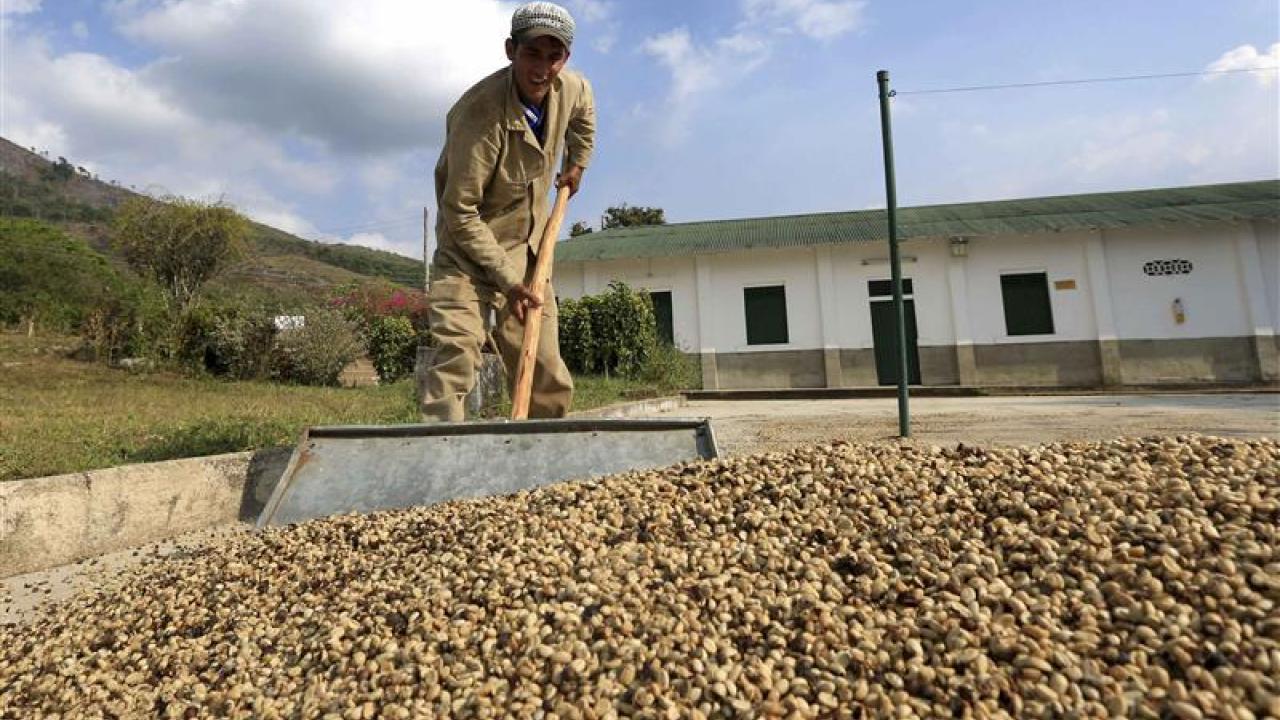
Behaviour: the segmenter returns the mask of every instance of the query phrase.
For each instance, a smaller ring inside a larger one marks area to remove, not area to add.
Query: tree
[[[118,210],[113,225],[112,242],[132,267],[142,274],[151,276],[164,290],[171,304],[180,310],[184,310],[206,282],[216,276],[245,253],[248,221],[228,205],[173,197],[156,200],[146,196],[128,199]]]
[[[666,224],[664,212],[661,208],[641,207],[630,207],[624,201],[623,205],[608,208],[602,223],[603,230],[619,227],[625,227]]]
[[[580,235],[592,233],[593,231],[590,225],[582,221],[575,221],[570,230],[570,237],[576,237]]]
[[[42,178],[48,181],[61,182],[65,182],[71,179],[75,174],[75,166],[64,157],[59,156],[55,162],[48,166],[42,168],[41,173]]]

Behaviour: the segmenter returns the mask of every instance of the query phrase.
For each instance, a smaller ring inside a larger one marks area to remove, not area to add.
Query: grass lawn
[[[74,338],[26,336],[0,333],[0,480],[44,476],[128,464],[294,444],[300,431],[308,425],[417,423],[412,379],[387,386],[360,388],[320,388],[279,385],[261,382],[230,382],[162,372],[137,373],[66,359]],[[592,377],[578,377],[575,411],[658,394],[640,382]]]

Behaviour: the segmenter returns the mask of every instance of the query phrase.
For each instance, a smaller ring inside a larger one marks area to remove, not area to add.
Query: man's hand
[[[583,167],[576,165],[571,165],[562,172],[557,178],[556,187],[558,188],[566,186],[570,187],[570,197],[576,195],[580,185],[583,172]]]
[[[517,284],[510,287],[506,293],[508,305],[519,322],[524,323],[528,310],[541,307],[542,302],[527,285]]]

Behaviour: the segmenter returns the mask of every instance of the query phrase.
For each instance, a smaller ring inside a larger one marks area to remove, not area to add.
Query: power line
[[[416,222],[416,218],[405,217],[400,219],[389,219],[342,226],[338,226],[317,230],[317,232],[326,233],[340,233],[351,232],[374,229]]]
[[[1258,67],[1221,70],[1210,70],[1191,72],[1138,75],[1031,82],[919,90],[892,91],[892,95],[914,95],[952,93],[1004,89],[1068,85],[1115,82],[1227,74],[1233,73],[1278,71],[1280,67]]]
[[[388,219],[377,221],[371,221],[363,223],[317,230],[316,232],[322,234],[340,234],[354,232],[388,228],[418,222],[417,216],[409,217],[407,216],[400,219]]]

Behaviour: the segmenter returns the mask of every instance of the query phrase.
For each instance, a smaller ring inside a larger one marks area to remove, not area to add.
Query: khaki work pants
[[[421,410],[422,420],[456,422],[465,420],[464,400],[475,384],[487,331],[485,321],[492,307],[496,312],[493,338],[498,347],[506,372],[508,394],[513,393],[525,325],[507,307],[506,296],[495,288],[479,285],[465,275],[444,270],[439,277],[433,276],[428,296],[430,329],[436,344],[435,360],[425,379],[425,395]],[[560,418],[567,414],[572,402],[573,382],[558,348],[558,315],[553,286],[548,282],[542,309],[543,321],[539,337],[529,410],[529,418]],[[531,251],[516,252],[512,256],[523,255],[525,283],[530,285],[534,263]]]

